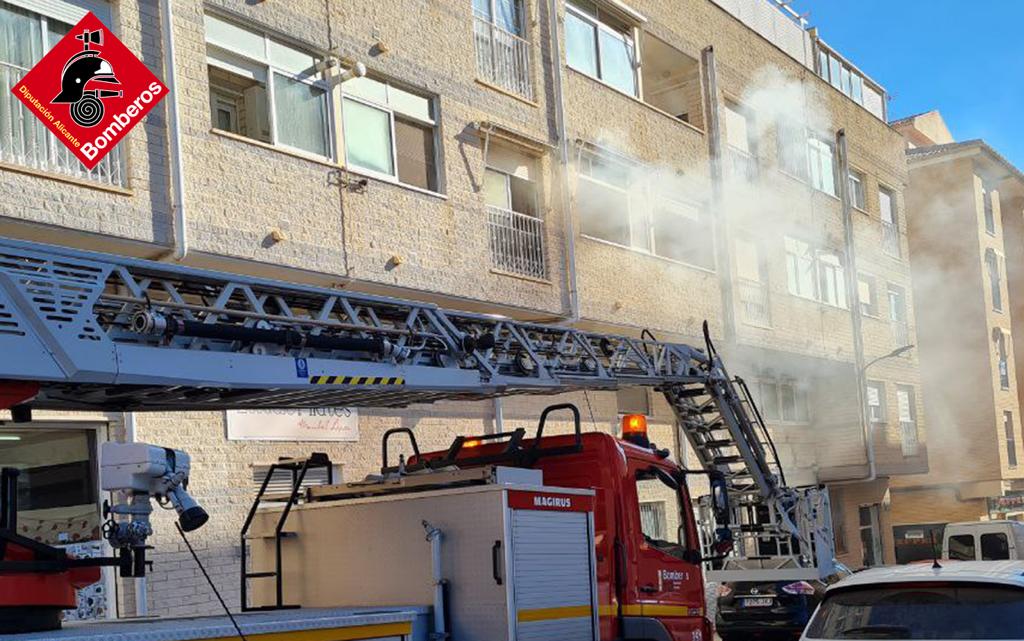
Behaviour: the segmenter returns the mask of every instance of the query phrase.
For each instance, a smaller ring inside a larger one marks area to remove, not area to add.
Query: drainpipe
[[[726,209],[724,205],[724,188],[719,96],[717,81],[717,71],[713,46],[708,46],[702,52],[702,61],[701,70],[704,87],[711,186],[711,213],[714,223],[712,240],[717,254],[716,266],[721,296],[723,336],[725,344],[732,344],[735,340],[735,320],[730,256],[728,239],[729,233]]]
[[[135,617],[148,617],[148,588],[146,576],[133,578],[135,609]],[[136,417],[134,412],[122,412],[122,420],[124,427],[124,441],[128,443],[136,442]]]
[[[185,201],[184,164],[181,149],[181,138],[178,94],[176,90],[175,53],[173,26],[172,0],[162,0],[161,5],[161,24],[164,43],[164,80],[169,91],[168,102],[168,120],[167,124],[171,162],[172,181],[171,198],[174,234],[173,245],[165,257],[178,261],[184,260],[188,253],[187,219]]]
[[[447,614],[445,600],[446,582],[442,577],[441,545],[443,537],[442,531],[423,519],[422,525],[426,531],[426,539],[431,545],[432,582],[434,586],[433,613],[434,633],[430,636],[437,641],[443,641],[449,637],[446,631],[447,623]]]
[[[558,0],[548,0],[551,73],[556,135],[559,143],[559,155],[560,203],[563,213],[565,241],[565,256],[566,282],[568,297],[568,316],[562,320],[563,324],[572,325],[580,319],[580,313],[577,272],[576,267],[576,236],[569,194],[568,166],[570,157],[568,136],[566,130],[565,106],[562,83],[561,49],[558,33]]]
[[[866,373],[858,281],[858,276],[852,213],[852,204],[849,179],[850,171],[847,140],[845,130],[841,129],[836,133],[836,146],[839,169],[839,191],[841,203],[846,261],[845,278],[853,337],[854,361],[856,373],[856,385],[859,413],[865,444],[868,472],[865,477],[845,480],[832,485],[868,482],[874,481],[877,477],[874,441],[874,432],[867,409]]]

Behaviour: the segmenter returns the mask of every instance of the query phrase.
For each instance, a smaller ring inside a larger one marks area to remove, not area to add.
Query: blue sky
[[[796,0],[791,6],[800,13],[810,12],[808,21],[819,28],[821,37],[888,90],[892,98],[889,104],[890,120],[938,108],[957,140],[983,138],[1020,168],[1024,168],[1024,34],[1024,0]]]

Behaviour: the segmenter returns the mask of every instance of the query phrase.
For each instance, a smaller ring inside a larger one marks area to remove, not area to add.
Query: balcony
[[[744,322],[753,325],[763,327],[771,327],[769,308],[768,290],[762,283],[746,280],[739,280],[737,285],[742,313]]]
[[[919,452],[919,442],[917,434],[917,426],[915,421],[900,421],[901,435],[901,451],[904,457],[909,457],[916,456]]]
[[[899,230],[895,224],[883,220],[881,224],[882,230],[882,247],[884,252],[889,255],[898,258],[901,256],[901,246]]]
[[[77,158],[9,90],[0,92],[0,162],[49,173],[54,173],[111,186],[124,187],[124,175],[121,148],[117,146],[91,170],[85,168]],[[13,87],[29,70],[0,62],[0,83],[5,87]]]
[[[529,100],[534,100],[533,87],[530,78],[531,46],[529,42],[514,34],[479,16],[474,16],[474,35],[478,73],[482,79],[491,84]]]
[[[547,279],[544,237],[544,221],[531,216],[496,207],[488,206],[488,213],[492,265],[499,270],[532,278]]]

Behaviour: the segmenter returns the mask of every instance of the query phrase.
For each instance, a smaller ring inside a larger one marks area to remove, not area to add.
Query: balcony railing
[[[897,347],[905,346],[910,344],[909,327],[907,321],[902,321],[892,320],[891,324],[893,340],[893,344]]]
[[[484,81],[533,101],[533,89],[530,77],[531,46],[529,42],[489,21],[478,16],[474,16],[474,33],[478,72]]]
[[[726,144],[726,160],[729,165],[731,175],[736,178],[740,178],[749,181],[755,181],[759,175],[757,158],[749,153],[740,149]]]
[[[882,241],[883,251],[890,256],[901,257],[901,246],[899,230],[895,224],[883,220],[881,224],[882,230]]]
[[[91,170],[85,168],[77,158],[9,90],[0,91],[0,162],[45,172],[55,173],[112,186],[124,186],[123,160],[120,148],[116,147]],[[27,73],[27,69],[0,62],[0,87],[11,88]]]
[[[919,442],[917,434],[917,427],[915,421],[900,421],[901,433],[901,450],[903,455],[908,457],[917,455],[919,448]]]
[[[499,270],[539,279],[546,279],[548,274],[546,265],[543,220],[517,212],[489,206],[488,211],[490,234],[490,244],[493,266]]]
[[[749,324],[765,327],[771,327],[768,290],[762,283],[740,279],[737,283],[741,307],[743,314],[743,321]]]

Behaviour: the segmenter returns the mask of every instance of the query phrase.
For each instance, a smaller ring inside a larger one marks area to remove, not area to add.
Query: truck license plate
[[[768,607],[772,605],[773,601],[773,597],[755,597],[753,598],[746,598],[742,599],[742,603],[743,607]]]

